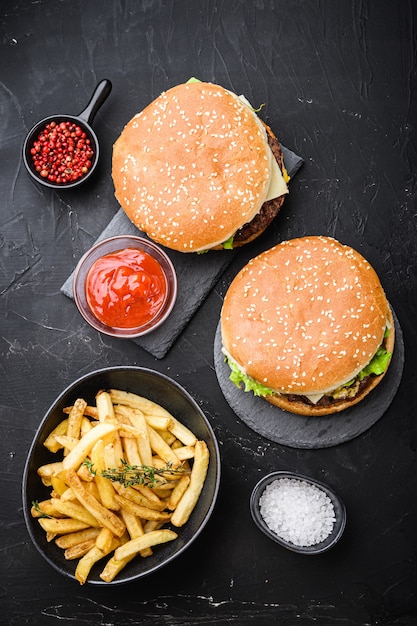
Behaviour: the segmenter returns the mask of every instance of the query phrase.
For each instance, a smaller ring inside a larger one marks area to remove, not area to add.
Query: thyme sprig
[[[137,485],[144,485],[152,488],[165,482],[163,478],[168,474],[172,476],[189,472],[181,466],[175,468],[169,461],[163,468],[157,468],[152,466],[142,465],[138,466],[129,464],[125,459],[121,459],[121,467],[114,468],[110,468],[106,470],[102,470],[99,474],[113,482],[117,482],[126,487]],[[94,476],[98,474],[90,460],[86,459],[83,463]]]

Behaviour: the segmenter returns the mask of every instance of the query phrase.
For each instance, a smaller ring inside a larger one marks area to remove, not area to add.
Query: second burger
[[[388,369],[394,347],[395,329],[392,311],[378,277],[371,265],[355,250],[330,237],[312,236],[285,241],[255,257],[237,274],[226,293],[221,314],[222,349],[231,371],[230,378],[244,392],[252,392],[282,409],[296,414],[315,416],[337,413],[358,403],[380,383]]]

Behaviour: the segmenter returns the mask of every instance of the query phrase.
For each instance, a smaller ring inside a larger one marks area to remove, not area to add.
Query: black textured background
[[[417,535],[416,268],[417,255],[416,196],[416,4],[411,0],[192,0],[2,0],[0,7],[1,42],[0,61],[0,432],[0,624],[168,625],[216,624],[395,626],[417,623]],[[260,113],[285,145],[306,161],[292,183],[290,196],[267,234],[237,254],[165,357],[159,360],[133,343],[103,337],[85,325],[74,304],[59,290],[84,251],[94,242],[118,210],[110,175],[111,147],[126,122],[162,91],[193,76],[213,81],[244,95],[256,106],[265,103]],[[23,520],[20,491],[24,463],[34,432],[54,398],[79,375],[103,366],[135,364],[156,368],[182,384],[200,404],[214,428],[220,444],[223,471],[219,499],[209,524],[190,550],[164,570],[140,582],[111,590],[81,587],[56,574],[31,545]],[[350,442],[322,450],[299,450],[276,444],[253,432],[233,413],[220,390],[214,369],[213,346],[223,296],[232,277],[250,257],[282,239],[312,234],[327,234],[358,249],[377,270],[402,327],[405,349],[404,375],[396,396],[383,418]],[[255,527],[248,512],[251,489],[263,474],[275,470],[294,470],[327,482],[345,501],[348,517],[345,533],[335,549],[317,558],[301,557],[270,543]],[[101,142],[102,156],[98,171],[86,187],[65,193],[42,189],[28,177],[21,163],[21,148],[26,132],[42,117],[56,113],[80,113],[100,79],[110,78],[114,89],[92,124]]]

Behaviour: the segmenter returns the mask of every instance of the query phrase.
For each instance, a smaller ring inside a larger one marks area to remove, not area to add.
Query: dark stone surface
[[[0,622],[7,625],[114,624],[120,626],[209,624],[406,626],[417,622],[417,379],[415,362],[417,305],[416,150],[416,4],[411,0],[369,0],[345,2],[330,0],[246,0],[180,2],[172,0],[59,0],[2,0],[0,10],[1,45],[0,62],[0,330],[0,474],[2,489],[0,512]],[[217,83],[247,97],[274,131],[283,144],[305,159],[279,215],[263,236],[234,257],[163,359],[132,343],[99,335],[85,324],[72,301],[59,290],[86,249],[92,245],[118,211],[110,173],[112,145],[127,122],[161,92],[191,76]],[[114,589],[82,587],[53,571],[32,545],[24,523],[20,490],[24,464],[35,432],[54,399],[78,377],[101,367],[138,364],[167,374],[193,395],[212,425],[220,445],[222,473],[219,496],[209,524],[185,554],[152,577]],[[232,278],[249,258],[283,239],[316,234],[330,235],[360,251],[376,269],[402,328],[405,350],[404,372],[398,391],[381,420],[352,440],[324,449],[297,449],[275,443],[248,428],[227,404],[216,378],[213,345],[223,297]],[[335,548],[316,558],[293,554],[270,542],[255,526],[249,512],[250,493],[260,477],[274,470],[296,471],[327,483],[343,498],[348,514],[345,532]],[[86,186],[64,192],[42,188],[27,175],[21,157],[25,134],[38,120],[55,113],[79,114],[101,78],[112,81],[113,90],[92,123],[101,145],[100,164]]]

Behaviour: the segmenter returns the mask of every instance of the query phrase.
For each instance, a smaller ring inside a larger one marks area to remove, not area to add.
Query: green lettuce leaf
[[[233,245],[234,235],[232,235],[229,239],[224,242],[223,243],[222,245],[224,249],[233,249]]]
[[[273,395],[274,391],[270,388],[262,384],[257,382],[252,378],[242,372],[236,364],[225,357],[225,360],[228,364],[231,370],[229,378],[238,388],[243,388],[245,392],[252,391],[254,395],[264,397],[269,395]],[[391,357],[391,353],[387,352],[381,345],[370,362],[357,376],[358,380],[362,380],[369,375],[380,375],[385,372]],[[341,386],[347,387],[353,384],[355,380],[354,378]]]
[[[274,393],[273,390],[257,382],[253,379],[242,372],[235,363],[231,362],[229,359],[225,358],[231,370],[230,379],[237,387],[241,388],[243,383],[245,393],[246,392],[252,391],[255,396],[260,396],[264,397],[268,395],[272,395]]]
[[[385,372],[392,354],[388,352],[381,346],[380,346],[368,365],[360,372],[358,376],[360,381],[364,378],[369,375],[380,375]]]

